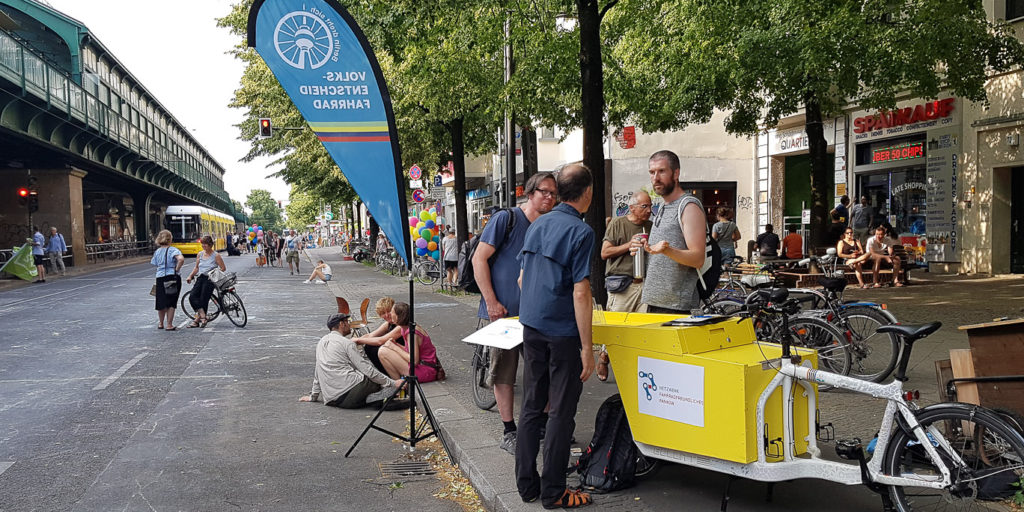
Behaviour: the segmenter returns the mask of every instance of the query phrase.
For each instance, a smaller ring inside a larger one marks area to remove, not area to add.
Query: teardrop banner
[[[402,241],[405,250],[399,252],[410,269],[411,250],[404,213],[407,209],[399,142],[390,96],[377,59],[362,31],[346,10],[334,0],[255,0],[248,17],[247,42],[263,59],[382,229],[393,242]]]

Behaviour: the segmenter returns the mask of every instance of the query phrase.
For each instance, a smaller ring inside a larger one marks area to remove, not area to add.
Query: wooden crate
[[[961,326],[958,329],[967,331],[975,374],[979,377],[1024,375],[1024,318]],[[1024,382],[987,382],[977,384],[977,391],[981,406],[993,408],[1004,408],[1024,413]]]

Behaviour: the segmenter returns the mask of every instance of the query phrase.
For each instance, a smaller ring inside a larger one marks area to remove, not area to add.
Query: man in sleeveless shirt
[[[707,223],[703,206],[695,196],[685,194],[679,183],[680,165],[678,156],[671,151],[664,150],[654,153],[649,160],[649,173],[653,189],[664,201],[654,217],[652,230],[644,249],[649,253],[647,273],[641,299],[650,313],[668,313],[689,314],[691,310],[699,306],[697,286],[698,274],[697,270],[704,264]]]

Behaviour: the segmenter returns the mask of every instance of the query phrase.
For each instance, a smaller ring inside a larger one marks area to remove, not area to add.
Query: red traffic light
[[[267,118],[259,118],[259,138],[270,138],[272,135],[272,126],[271,119]]]
[[[17,192],[19,197],[23,198],[27,198],[29,194],[29,190],[27,188],[21,187],[23,188],[19,188]]]

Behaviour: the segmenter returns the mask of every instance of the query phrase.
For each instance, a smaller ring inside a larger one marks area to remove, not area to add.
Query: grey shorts
[[[286,261],[290,263],[293,262],[297,264],[298,264],[299,260],[298,252],[292,252],[290,251],[286,253]]]
[[[491,372],[494,378],[493,383],[500,384],[515,385],[518,367],[521,351],[521,346],[510,350],[501,349],[491,347]]]

